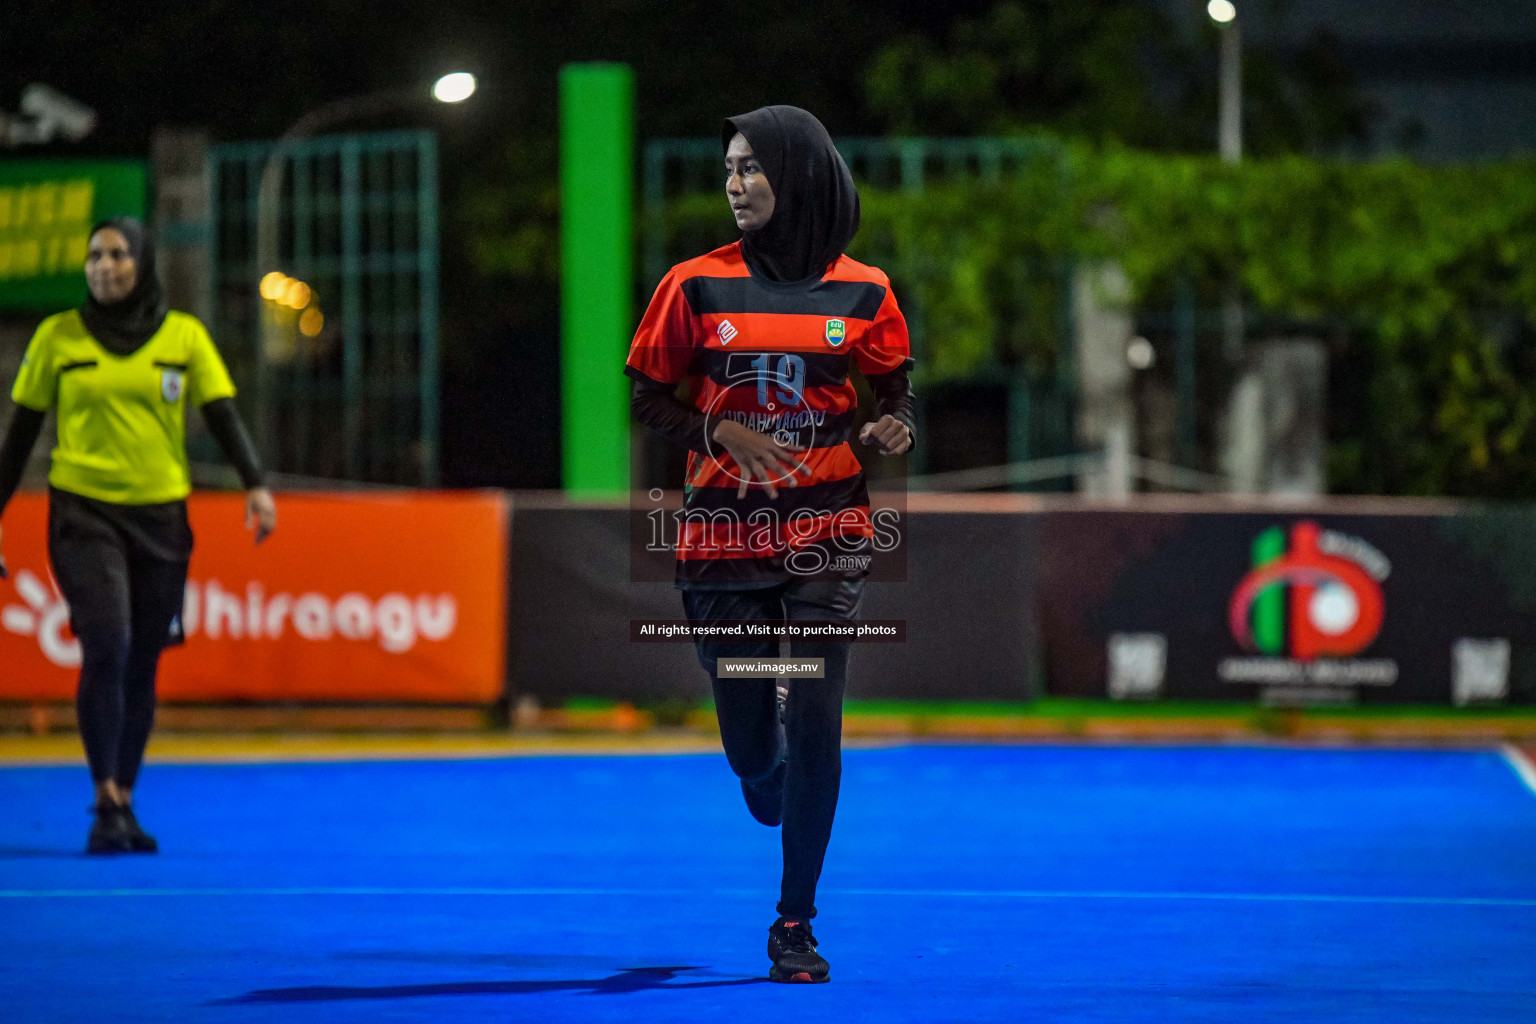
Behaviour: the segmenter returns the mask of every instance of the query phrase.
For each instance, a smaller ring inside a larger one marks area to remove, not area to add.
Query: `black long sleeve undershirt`
[[[915,397],[910,385],[909,372],[912,362],[909,358],[903,365],[894,370],[885,373],[866,376],[876,400],[877,416],[891,415],[904,425],[912,435],[915,443]]]
[[[684,448],[706,454],[710,451],[706,443],[708,420],[707,416],[676,398],[674,385],[657,381],[628,366],[625,371],[633,380],[631,411],[637,421]],[[903,366],[883,374],[866,375],[876,400],[877,416],[892,415],[915,435],[915,401],[908,374],[909,360]]]
[[[4,441],[0,443],[0,515],[4,510],[19,484],[45,419],[45,413],[20,405],[13,405],[13,412]]]
[[[675,398],[675,386],[657,381],[632,368],[626,368],[626,372],[633,380],[631,410],[636,420],[671,441],[689,450],[707,454],[706,432],[708,428],[708,416]]]
[[[221,398],[206,403],[201,409],[205,422],[218,442],[226,457],[238,473],[246,490],[264,486],[264,476],[260,463],[260,459],[232,398]]]

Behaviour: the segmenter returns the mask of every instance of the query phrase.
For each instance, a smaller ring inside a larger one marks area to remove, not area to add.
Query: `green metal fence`
[[[261,178],[274,143],[221,144],[210,151],[212,324],[232,366],[267,465],[278,472],[315,477],[430,486],[439,482],[439,341],[437,149],[429,132],[408,131],[329,136],[283,144],[279,158],[281,175],[274,211],[276,277],[257,262]]]
[[[907,318],[917,363],[918,433],[909,468],[915,473],[958,468],[954,458],[1015,462],[1060,456],[1073,451],[1074,383],[1072,369],[1071,266],[1038,266],[1021,257],[1013,273],[1020,283],[1019,320],[1048,324],[1050,357],[1043,365],[998,362],[984,367],[965,382],[927,382],[921,370],[930,331],[919,291],[902,287],[921,273],[919,254],[890,252],[867,254],[892,277]],[[642,261],[647,297],[671,265],[736,238],[723,198],[724,170],[719,139],[656,139],[644,146],[642,176]],[[860,187],[919,194],[932,184],[963,179],[997,182],[1026,162],[1061,157],[1058,144],[1042,138],[853,138],[835,140]],[[978,397],[998,403],[1006,428],[991,447],[977,443],[966,415]],[[686,212],[707,195],[720,196],[719,231],[688,227]]]

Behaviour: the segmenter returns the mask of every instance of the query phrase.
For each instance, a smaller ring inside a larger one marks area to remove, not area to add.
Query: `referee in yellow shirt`
[[[14,493],[47,411],[57,409],[57,440],[50,467],[49,557],[83,653],[76,703],[79,728],[96,789],[95,820],[86,844],[89,853],[156,852],[157,841],[138,827],[130,799],[155,716],[155,673],[162,648],[180,640],[180,616],[193,541],[184,500],[192,489],[184,440],[187,403],[197,406],[247,488],[246,519],[259,543],[275,529],[275,503],[263,483],[258,457],[233,403],[234,385],[204,325],[190,314],[166,310],[155,269],[153,243],[137,219],[116,217],[97,224],[91,231],[85,273],[90,296],[83,307],[46,318],[29,344],[11,394],[16,407],[0,451],[0,516]]]

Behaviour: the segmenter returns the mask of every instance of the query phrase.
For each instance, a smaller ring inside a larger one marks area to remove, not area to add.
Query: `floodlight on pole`
[[[299,142],[346,121],[376,115],[425,101],[426,95],[419,85],[414,88],[392,89],[339,99],[309,111],[292,124],[277,141],[265,161],[258,191],[257,214],[257,273],[264,274],[277,270],[277,208],[280,189],[282,164]],[[461,103],[475,92],[478,83],[469,72],[454,72],[440,77],[431,89],[431,96],[444,103]]]
[[[432,97],[439,102],[450,104],[461,102],[473,95],[477,86],[476,77],[468,72],[459,71],[446,74],[438,79],[432,89]]]
[[[1206,10],[1218,27],[1219,41],[1219,124],[1218,131],[1219,151],[1224,162],[1240,161],[1242,149],[1241,101],[1241,40],[1236,8],[1231,0],[1210,0]]]
[[[459,103],[475,93],[477,82],[469,72],[454,72],[442,76],[434,83],[430,94],[418,84],[408,88],[395,88],[337,99],[310,110],[297,120],[281,135],[267,155],[258,185],[256,209],[256,250],[255,271],[261,281],[271,281],[273,273],[279,273],[279,208],[283,164],[302,141],[347,121],[374,116],[427,102],[429,96],[445,103]],[[265,421],[267,367],[271,337],[264,337],[256,347],[254,372],[257,398],[256,434],[259,439],[268,437]],[[356,421],[355,410],[348,410],[349,421]]]
[[[1206,11],[1217,25],[1219,40],[1219,94],[1218,149],[1223,163],[1239,163],[1242,155],[1242,103],[1241,38],[1236,6],[1231,0],[1209,0]],[[1240,289],[1235,282],[1225,288],[1222,302],[1223,350],[1228,360],[1235,363],[1241,358],[1244,345],[1245,321]]]

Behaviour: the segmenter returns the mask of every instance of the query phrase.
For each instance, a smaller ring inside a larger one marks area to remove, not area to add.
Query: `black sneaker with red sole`
[[[768,955],[773,962],[769,977],[771,981],[785,983],[825,983],[830,980],[829,965],[817,952],[817,943],[807,921],[781,917],[769,928]]]

